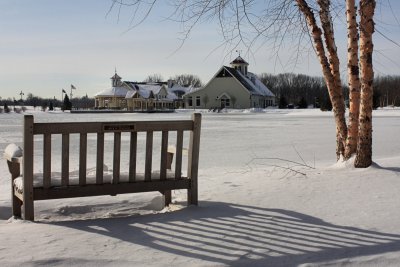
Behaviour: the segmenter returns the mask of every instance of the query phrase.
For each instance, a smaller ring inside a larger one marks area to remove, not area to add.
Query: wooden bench
[[[165,198],[165,206],[171,202],[171,190],[188,189],[188,204],[198,205],[198,171],[201,119],[201,114],[192,114],[192,120],[156,121],[82,122],[54,123],[35,123],[32,115],[24,115],[23,151],[18,152],[15,145],[6,148],[5,154],[12,180],[11,186],[12,192],[12,216],[21,217],[26,220],[34,220],[34,201],[39,200],[82,197],[156,191],[161,192]],[[79,157],[75,181],[70,176],[70,137],[73,133],[79,135]],[[95,137],[96,158],[93,177],[88,177],[87,166],[88,134]],[[61,152],[60,171],[58,177],[52,171],[52,146],[56,141],[60,142]],[[121,136],[128,139],[129,146],[128,150],[129,154],[128,166],[121,172]],[[153,150],[155,133],[161,138],[160,146],[159,171],[153,171],[153,165],[157,164]],[[182,154],[183,146],[185,139],[188,144],[187,176],[182,176]],[[105,170],[104,159],[105,152],[112,153],[112,171]],[[176,153],[168,152],[169,137],[172,132],[175,141]],[[144,172],[140,173],[137,169],[137,161],[140,154],[144,154]],[[112,151],[105,151],[105,136],[113,138]],[[145,151],[138,152],[138,134],[145,136],[143,146]],[[38,174],[33,172],[38,163],[42,166],[43,171]],[[171,170],[174,153],[175,159],[174,170]],[[34,157],[38,152],[42,157]],[[19,175],[22,168],[23,175]]]

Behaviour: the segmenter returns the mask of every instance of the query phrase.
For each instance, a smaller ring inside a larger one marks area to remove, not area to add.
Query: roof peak
[[[110,78],[113,79],[121,79],[121,78],[115,71],[115,74]]]
[[[249,65],[248,62],[246,62],[240,55],[229,64],[245,64]]]

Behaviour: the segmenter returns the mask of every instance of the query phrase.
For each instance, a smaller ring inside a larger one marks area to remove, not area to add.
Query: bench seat
[[[61,172],[51,172],[51,187],[61,187]],[[20,177],[15,178],[13,182],[14,190],[20,194],[23,194],[23,176],[18,176]],[[33,188],[43,188],[43,173],[35,173],[33,183]],[[69,181],[69,186],[79,185],[79,171],[70,172]],[[95,170],[88,170],[86,178],[86,184],[91,185],[96,184],[96,175]],[[113,174],[112,170],[108,170],[103,173],[103,184],[112,184],[112,180]],[[128,173],[120,173],[119,183],[129,183],[129,177]],[[175,172],[167,169],[167,175],[166,179],[169,180],[175,179]],[[153,171],[151,176],[152,180],[160,180],[160,171]],[[137,173],[135,181],[144,181],[145,176],[144,173]],[[184,177],[181,178],[184,179]]]

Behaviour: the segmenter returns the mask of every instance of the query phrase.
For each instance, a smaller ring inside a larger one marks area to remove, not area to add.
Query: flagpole
[[[73,93],[72,95],[72,90],[75,90],[76,88],[72,83],[71,85],[70,89],[71,87],[70,92],[71,90],[70,94],[70,98],[72,101]]]

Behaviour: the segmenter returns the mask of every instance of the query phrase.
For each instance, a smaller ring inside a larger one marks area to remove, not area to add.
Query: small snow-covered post
[[[6,147],[4,155],[7,161],[8,168],[11,175],[12,182],[11,183],[12,206],[12,212],[13,216],[17,217],[21,217],[21,210],[22,202],[14,193],[14,179],[15,179],[20,176],[21,172],[22,155],[23,151],[20,147],[14,144],[11,144]]]

